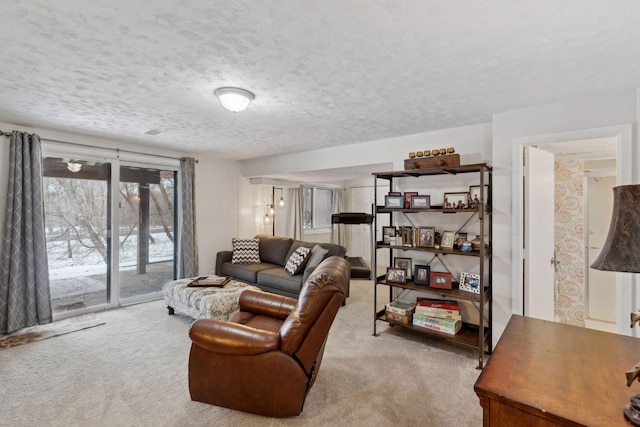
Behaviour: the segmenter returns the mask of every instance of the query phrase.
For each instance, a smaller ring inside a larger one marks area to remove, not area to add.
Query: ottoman
[[[164,300],[170,315],[176,312],[189,316],[195,319],[206,318],[224,320],[228,320],[229,314],[238,308],[237,300],[240,294],[247,289],[260,290],[258,287],[241,282],[232,280],[222,287],[190,287],[186,286],[193,280],[190,278],[172,281],[164,287]]]

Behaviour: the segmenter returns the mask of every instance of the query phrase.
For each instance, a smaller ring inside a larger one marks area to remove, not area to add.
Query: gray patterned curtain
[[[180,161],[180,223],[181,237],[179,245],[177,278],[193,277],[198,275],[198,256],[196,236],[195,205],[194,180],[195,174],[195,159],[191,158],[181,158]]]
[[[44,204],[42,188],[42,161],[40,139],[38,135],[13,131],[10,142],[9,181],[7,196],[6,217],[0,269],[0,333],[9,333],[25,327],[52,322],[52,314],[44,221]]]

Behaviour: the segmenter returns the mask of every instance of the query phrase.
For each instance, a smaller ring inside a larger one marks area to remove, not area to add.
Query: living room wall
[[[632,124],[634,130],[631,146],[636,148],[618,154],[632,165],[632,176],[626,177],[627,183],[638,182],[640,158],[636,126],[638,119],[638,91],[631,91],[498,113],[493,116],[491,123],[450,129],[318,150],[248,160],[241,162],[243,181],[253,176],[267,176],[278,173],[288,173],[372,164],[392,161],[396,170],[403,169],[403,161],[410,151],[452,146],[460,153],[462,163],[489,162],[494,167],[493,208],[494,215],[493,232],[493,273],[494,295],[493,318],[494,346],[512,315],[520,312],[513,289],[520,286],[513,265],[514,242],[518,241],[519,229],[512,224],[517,224],[518,216],[513,212],[514,194],[512,182],[514,177],[513,150],[518,149],[520,138],[553,133]],[[634,301],[633,306],[640,306],[640,294]]]
[[[57,132],[39,128],[23,126],[7,123],[0,123],[0,128],[4,131],[18,130],[37,133],[42,138],[89,145],[102,148],[127,150],[177,158],[187,156],[198,159],[195,176],[196,222],[198,242],[200,274],[207,274],[215,268],[215,255],[219,250],[228,249],[238,227],[238,184],[240,180],[240,170],[237,162],[232,160],[224,160],[196,154],[154,148],[120,141],[62,132]],[[9,138],[3,136],[0,145],[0,242],[2,237],[5,216],[9,157]],[[221,183],[216,185],[211,183]]]
[[[494,314],[493,332],[497,338],[501,335],[512,313],[522,314],[521,286],[519,268],[520,208],[518,196],[518,168],[514,166],[514,154],[518,153],[522,141],[528,138],[561,138],[563,133],[568,134],[592,135],[597,133],[594,129],[629,126],[633,129],[630,143],[625,146],[627,151],[618,151],[618,158],[625,163],[626,175],[619,177],[619,184],[637,183],[640,160],[638,149],[637,125],[638,119],[638,94],[636,90],[626,92],[528,108],[495,114],[493,118],[493,204],[494,219],[493,226],[493,254]],[[631,296],[633,287],[630,277],[620,288]],[[628,312],[625,306],[619,306],[619,312],[624,318],[624,326],[628,325]],[[629,298],[629,308],[636,307],[639,301]],[[622,333],[629,333],[629,326],[618,330]]]

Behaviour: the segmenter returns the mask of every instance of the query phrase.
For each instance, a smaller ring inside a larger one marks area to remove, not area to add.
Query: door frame
[[[514,138],[513,142],[516,146],[512,151],[512,228],[513,232],[512,237],[512,313],[522,315],[523,297],[523,231],[524,223],[521,211],[523,205],[524,194],[522,182],[524,170],[522,160],[524,146],[545,143],[560,143],[573,140],[588,139],[611,137],[617,139],[618,153],[617,169],[618,177],[618,185],[632,184],[633,162],[633,155],[620,156],[620,153],[632,153],[633,124],[624,125],[610,126],[547,134],[536,135]],[[628,328],[628,312],[633,311],[638,304],[636,298],[640,297],[640,293],[636,295],[633,275],[627,274],[617,274],[617,330],[619,334],[635,336],[635,329]]]
[[[89,146],[81,144],[47,140],[42,142],[42,156],[62,157],[64,158],[75,157],[109,163],[111,167],[110,197],[111,201],[110,212],[110,227],[107,232],[107,238],[111,241],[109,258],[107,291],[108,303],[61,313],[55,314],[54,319],[59,320],[88,313],[134,304],[160,298],[162,293],[156,293],[141,297],[128,299],[124,302],[120,300],[119,247],[117,233],[114,242],[113,237],[114,230],[119,230],[119,202],[120,165],[137,166],[143,168],[157,168],[162,167],[179,172],[180,162],[176,159],[133,152],[121,151],[117,149]],[[180,174],[177,172],[175,180],[175,190],[176,204],[180,185]],[[180,238],[182,230],[175,228],[176,239]],[[181,213],[174,211],[174,222]],[[178,255],[174,247],[174,262]]]

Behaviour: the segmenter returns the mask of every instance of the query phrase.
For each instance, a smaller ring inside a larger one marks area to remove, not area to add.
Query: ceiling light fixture
[[[233,112],[239,112],[245,110],[253,99],[255,98],[254,94],[244,89],[232,87],[223,87],[215,90],[215,94],[220,100],[224,108],[225,108]]]
[[[67,165],[67,169],[72,172],[75,173],[79,172],[81,169],[83,165],[80,163],[72,162],[68,162]]]

